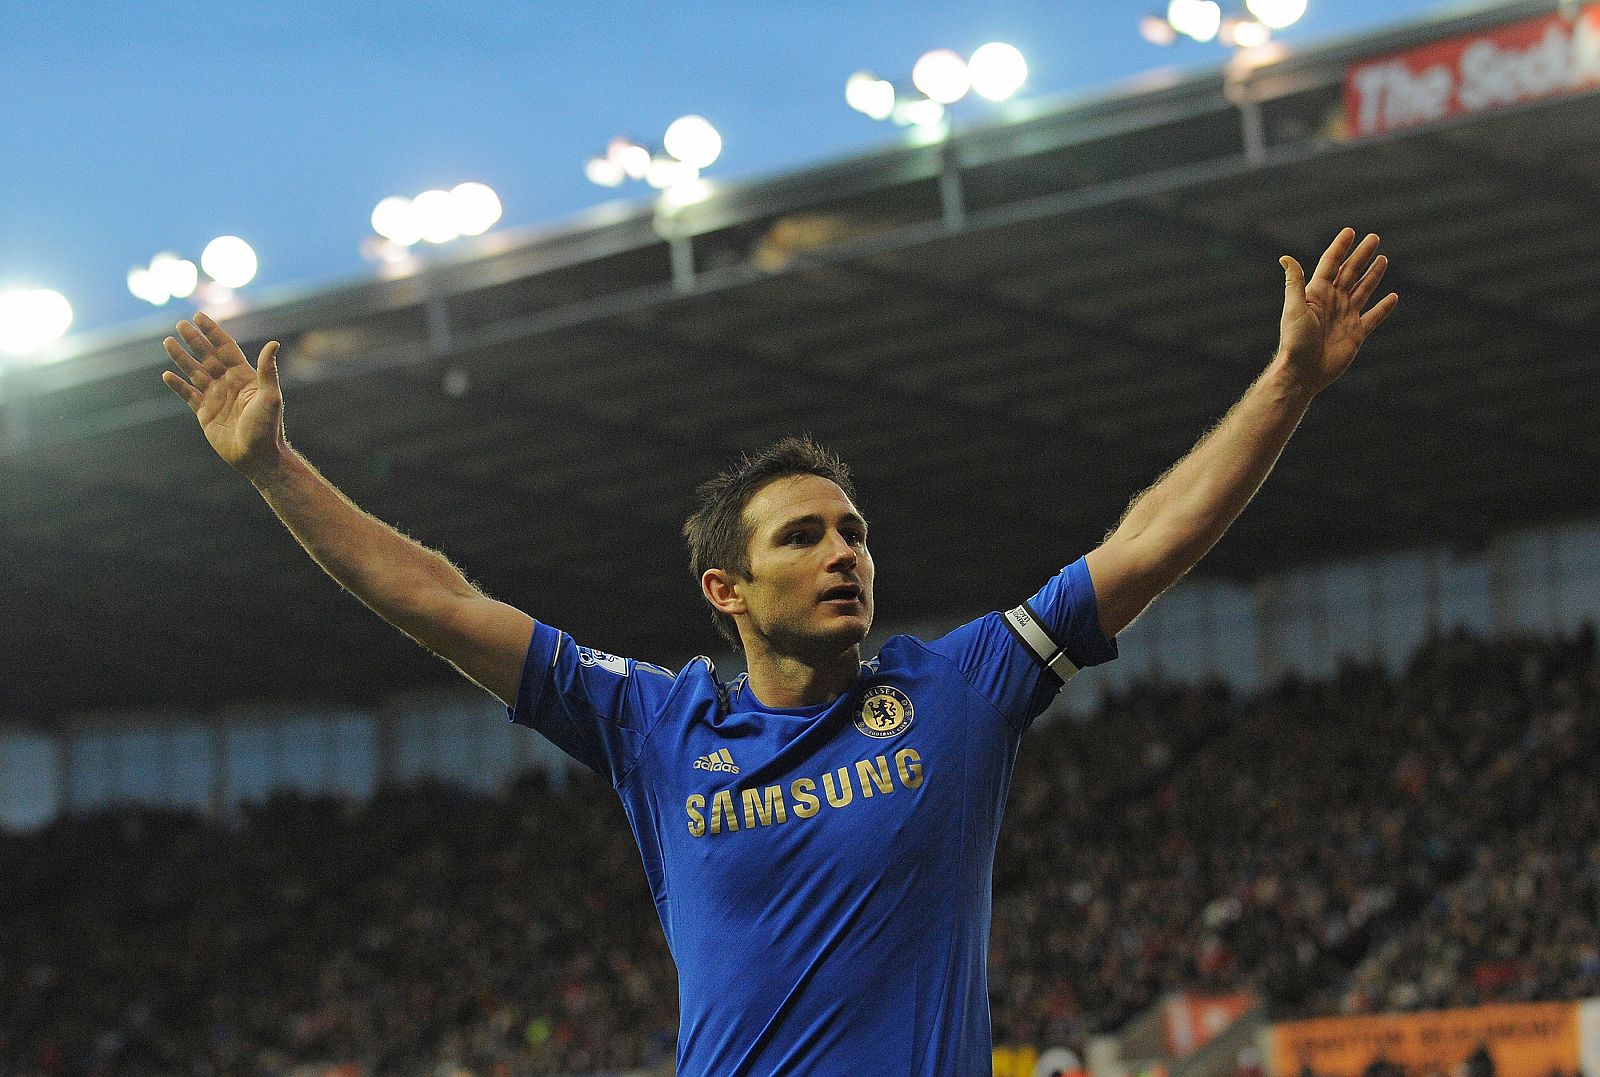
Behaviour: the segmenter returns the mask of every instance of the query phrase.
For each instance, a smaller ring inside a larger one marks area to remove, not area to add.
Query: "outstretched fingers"
[[[195,314],[194,323],[202,333],[208,345],[221,362],[226,366],[244,365],[247,361],[235,339],[212,318],[202,311]]]
[[[1351,290],[1352,301],[1358,310],[1365,307],[1381,281],[1388,264],[1387,256],[1379,255],[1372,262],[1360,279]]]
[[[203,394],[192,385],[176,373],[171,371],[163,371],[162,376],[162,381],[170,390],[187,404],[193,412],[198,413],[203,399]]]
[[[1390,292],[1361,317],[1360,322],[1363,338],[1377,328],[1397,306],[1399,299],[1397,293]]]
[[[215,347],[203,332],[191,321],[180,321],[177,326],[178,334],[185,349],[199,366],[213,378],[220,378],[226,371],[227,365],[217,356]]]
[[[1336,285],[1345,290],[1351,290],[1371,263],[1379,243],[1379,237],[1375,234],[1368,234],[1350,253],[1342,262],[1335,279]]]
[[[192,380],[199,378],[209,380],[209,376],[204,366],[192,356],[178,340],[170,336],[163,339],[163,348],[178,368]]]
[[[1341,230],[1320,258],[1312,277],[1313,281],[1333,282],[1355,239],[1355,231],[1348,227]]]

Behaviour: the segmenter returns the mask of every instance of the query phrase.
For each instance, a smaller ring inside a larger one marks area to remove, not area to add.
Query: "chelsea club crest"
[[[855,718],[855,724],[860,732],[872,738],[881,739],[896,736],[910,727],[914,718],[914,708],[908,696],[896,688],[886,685],[878,685],[866,690]]]

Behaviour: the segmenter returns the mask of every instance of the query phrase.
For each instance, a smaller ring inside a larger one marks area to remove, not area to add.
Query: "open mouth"
[[[829,603],[845,603],[860,604],[863,599],[863,591],[859,585],[842,585],[824,591],[820,597],[818,602]]]

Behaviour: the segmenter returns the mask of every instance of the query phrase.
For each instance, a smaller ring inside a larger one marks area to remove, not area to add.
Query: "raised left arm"
[[[1344,229],[1324,253],[1309,282],[1293,257],[1281,258],[1286,280],[1279,347],[1269,366],[1215,427],[1148,489],[1134,498],[1117,527],[1086,559],[1096,596],[1101,631],[1110,638],[1131,623],[1157,596],[1188,572],[1225,532],[1261,486],[1314,397],[1347,370],[1365,339],[1392,312],[1399,298],[1392,292],[1363,313],[1387,266],[1387,258],[1377,255],[1378,237],[1370,234],[1356,246],[1354,230]]]

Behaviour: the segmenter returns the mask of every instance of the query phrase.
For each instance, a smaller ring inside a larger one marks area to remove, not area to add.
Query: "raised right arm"
[[[360,509],[287,443],[282,424],[283,407],[276,364],[277,342],[267,343],[253,369],[232,337],[204,313],[178,326],[183,343],[169,336],[163,346],[184,376],[164,371],[163,382],[192,408],[209,443],[225,461],[248,478],[302,546],[326,572],[380,616],[509,705],[513,704],[534,623],[527,614],[480,593],[446,557],[425,547]]]

